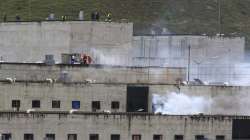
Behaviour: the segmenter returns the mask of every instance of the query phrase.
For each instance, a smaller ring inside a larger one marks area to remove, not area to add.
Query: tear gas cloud
[[[172,93],[161,96],[156,94],[153,95],[153,109],[155,113],[170,114],[180,115],[181,114],[196,114],[204,112],[206,112],[211,105],[212,101],[210,100],[206,100],[206,99],[202,97],[196,96],[191,97],[181,93],[179,94],[172,92]]]
[[[91,55],[94,59],[97,64],[111,65],[130,66],[147,66],[178,67],[187,67],[188,51],[187,46],[194,44],[196,44],[192,42],[198,42],[200,45],[193,45],[192,49],[190,67],[190,80],[199,79],[205,83],[213,85],[224,83],[229,83],[226,85],[245,86],[250,86],[250,63],[243,63],[242,55],[244,55],[241,51],[237,51],[234,46],[235,42],[240,42],[238,50],[242,50],[243,46],[242,42],[245,42],[240,38],[222,40],[218,37],[210,38],[205,36],[201,36],[197,38],[181,36],[163,36],[159,37],[155,36],[156,37],[135,37],[133,40],[133,47],[129,48],[125,47],[108,49],[102,48],[90,48],[89,50]],[[160,75],[158,72],[154,75]],[[202,39],[202,41],[198,41]],[[227,46],[224,44],[228,44]]]
[[[132,57],[130,56],[126,56],[129,54],[121,54],[122,50],[122,49],[118,51],[117,50],[113,50],[113,52],[110,50],[102,50],[91,48],[91,53],[94,57],[95,62],[96,64],[113,65],[117,65],[124,66],[128,65],[127,63],[128,57]],[[124,52],[126,52],[125,50]]]
[[[229,93],[223,94],[219,94],[215,96],[199,95],[190,95],[181,93],[177,93],[173,92],[167,94],[161,95],[157,94],[153,94],[152,97],[153,112],[156,113],[178,115],[199,114],[199,113],[210,114],[217,115],[215,114],[234,115],[250,115],[250,96],[248,93],[244,93],[230,94]]]
[[[232,77],[231,83],[232,85],[241,86],[249,86],[250,84],[250,63],[238,63],[234,65],[233,73],[234,72],[232,75],[233,79]]]

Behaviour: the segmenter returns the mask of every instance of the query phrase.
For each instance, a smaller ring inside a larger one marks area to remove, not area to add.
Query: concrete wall
[[[244,56],[245,37],[226,38],[222,37],[192,36],[132,36],[133,32],[133,27],[132,23],[119,23],[99,22],[83,21],[65,22],[56,21],[52,22],[29,22],[7,23],[0,23],[0,49],[2,50],[0,53],[0,61],[13,62],[33,62],[31,63],[43,62],[45,54],[53,54],[57,63],[61,63],[61,54],[66,53],[87,53],[92,57],[93,63],[98,64],[137,66],[156,66],[179,67],[187,67],[188,61],[188,46],[191,46],[190,53],[190,72],[189,76],[191,81],[196,78],[210,82],[228,82],[234,83],[237,79],[235,77],[236,71],[234,68],[234,63],[242,61]]]
[[[189,53],[189,45],[190,47],[190,80],[197,78],[205,81],[212,82],[231,82],[235,80],[233,76],[241,73],[236,73],[233,68],[234,64],[237,63],[242,62],[244,58],[245,38],[243,37],[228,38],[224,37],[218,37],[196,36],[183,36],[135,36],[133,39],[133,44],[134,50],[132,51],[133,55],[133,64],[139,66],[146,66],[151,65],[155,66],[182,67],[188,67]]]
[[[1,86],[1,90],[0,94],[5,97],[0,98],[1,110],[8,110],[13,107],[11,107],[11,101],[16,99],[21,100],[21,105],[20,110],[26,110],[32,108],[32,100],[41,100],[41,108],[35,110],[51,111],[55,111],[62,110],[68,111],[72,109],[72,101],[76,100],[81,102],[80,110],[85,111],[92,111],[91,105],[92,101],[100,101],[101,105],[101,111],[106,110],[111,110],[111,101],[120,101],[120,109],[114,111],[124,112],[126,109],[126,99],[125,101],[126,90],[125,86],[118,85],[88,84],[72,84],[74,85],[54,84],[43,83],[37,84],[17,84],[12,85],[4,84]],[[61,100],[61,106],[59,109],[55,108],[52,108],[52,100]]]
[[[113,111],[126,112],[127,88],[127,84],[94,84],[72,83],[64,84],[56,83],[52,84],[46,83],[37,83],[21,82],[10,84],[5,82],[1,82],[0,87],[0,110],[14,110],[11,106],[11,101],[16,99],[21,100],[21,106],[20,110],[26,110],[32,108],[32,100],[41,100],[41,107],[36,110],[51,111],[55,111],[59,110],[64,111],[68,111],[72,108],[71,103],[73,100],[77,100],[81,101],[81,106],[80,110],[85,111],[92,111],[91,105],[92,101],[100,101],[101,105],[101,109],[99,111],[109,110]],[[149,85],[145,84],[141,85],[137,84],[128,84],[133,86],[149,86],[149,101],[148,106],[150,113],[152,110],[152,98],[153,94],[161,95],[162,96],[166,96],[173,92],[178,95],[179,94],[183,94],[189,96],[191,101],[193,98],[191,97],[198,97],[204,99],[204,104],[210,100],[214,101],[202,113],[209,114],[250,115],[250,111],[249,110],[250,104],[248,100],[250,93],[250,87],[235,87],[213,86],[182,86],[178,87],[177,85],[157,85],[151,84]],[[61,100],[61,108],[57,109],[52,109],[51,104],[52,100]],[[111,110],[111,101],[120,101],[120,106],[119,110]],[[179,104],[183,105],[187,102],[184,100],[178,100]]]
[[[1,60],[9,62],[43,62],[45,54],[53,54],[55,58],[56,62],[61,62],[61,53],[87,53],[100,50],[102,52],[103,48],[111,50],[114,48],[121,52],[125,52],[122,49],[131,47],[132,37],[133,28],[131,23],[117,23],[95,22],[88,21],[62,22],[28,22],[6,23],[0,23],[0,48],[2,51],[0,52]],[[109,55],[108,53],[104,53],[105,55]]]
[[[4,61],[14,62],[18,61],[19,62],[35,62],[44,60],[46,54],[54,54],[56,61],[60,61],[60,53],[65,53],[69,52],[70,36],[70,27],[64,24],[49,23],[0,23],[0,46],[1,50],[0,55]]]
[[[245,39],[240,37],[230,38],[216,37],[212,38],[205,36],[132,36],[133,32],[133,27],[132,23],[118,23],[100,22],[82,21],[66,22],[54,21],[52,22],[31,22],[1,23],[0,26],[0,49],[2,50],[0,53],[1,61],[14,62],[43,62],[45,54],[54,54],[56,62],[61,62],[61,54],[66,53],[87,53],[93,58],[95,63],[102,64],[125,65],[137,65],[141,66],[156,65],[174,67],[172,66],[182,67],[187,65],[188,51],[188,46],[191,45],[191,62],[192,68],[196,69],[196,65],[202,66],[202,65],[212,61],[218,64],[231,63],[232,61],[241,61],[244,56]],[[195,75],[197,75],[197,70],[193,70]]]
[[[173,140],[175,135],[183,135],[185,140],[194,140],[196,135],[204,135],[207,140],[215,140],[216,135],[224,135],[226,140],[232,140],[232,123],[233,119],[242,119],[244,117],[222,116],[163,116],[159,115],[121,114],[86,114],[70,115],[66,113],[62,114],[49,114],[42,113],[36,114],[14,113],[1,113],[0,125],[0,133],[12,133],[12,139],[19,140],[23,140],[23,133],[30,133],[34,134],[34,140],[43,140],[46,134],[50,133],[55,134],[57,140],[67,140],[67,134],[77,134],[78,139],[89,140],[89,134],[99,134],[99,139],[106,140],[110,140],[110,134],[119,134],[121,140],[132,140],[132,135],[139,134],[142,140],[152,140],[154,135],[162,135],[164,140]],[[246,117],[244,119],[250,119]]]
[[[42,81],[48,78],[52,78],[58,81],[62,80],[66,82],[83,82],[87,79],[95,80],[96,83],[155,83],[176,84],[177,79],[181,79],[185,80],[186,76],[186,70],[183,68],[146,67],[123,67],[103,65],[88,65],[90,66],[82,65],[55,65],[49,66],[41,64],[6,64],[2,63],[0,66],[0,80],[3,80],[8,77],[16,78],[16,80],[33,81]],[[67,73],[67,76],[64,74]]]
[[[164,66],[168,66],[172,67],[175,66],[179,67],[183,66],[187,66],[188,54],[189,51],[187,46],[191,46],[190,55],[191,63],[194,64],[198,61],[202,64],[206,64],[209,62],[218,64],[227,63],[237,62],[242,61],[244,57],[245,39],[244,37],[236,37],[232,38],[200,36],[190,36],[180,35],[174,36],[171,35],[167,36],[137,36],[133,37],[133,43],[134,51],[133,49],[135,63],[141,66],[148,66],[150,61],[150,65]],[[151,61],[147,60],[151,57]]]

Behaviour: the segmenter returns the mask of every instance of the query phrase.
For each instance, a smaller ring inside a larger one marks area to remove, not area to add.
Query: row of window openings
[[[47,140],[55,140],[55,134],[46,134],[44,139]],[[34,140],[34,135],[32,134],[24,134],[24,140]],[[89,140],[99,140],[99,135],[97,134],[90,134],[89,136]],[[11,140],[11,136],[12,137],[10,133],[6,134],[2,134],[2,140]],[[111,134],[110,139],[113,140],[120,140],[120,135],[118,134]],[[68,134],[68,140],[77,140],[77,134]],[[195,138],[195,140],[208,140],[203,136],[205,135],[196,135]],[[153,140],[163,140],[163,136],[161,135],[153,135]],[[183,135],[175,135],[174,138],[174,140],[182,140],[184,139]],[[132,135],[132,140],[141,140],[141,135]],[[225,140],[225,136],[221,135],[217,135],[216,138],[216,140]]]
[[[100,101],[92,101],[92,111],[95,111],[101,109]],[[15,108],[19,109],[21,105],[21,101],[19,100],[12,100],[12,108]],[[41,104],[40,100],[32,100],[32,108],[40,108]],[[52,108],[60,108],[61,102],[58,100],[53,100],[52,103]],[[118,101],[112,101],[111,104],[111,109],[119,109],[120,105]],[[72,101],[72,109],[80,109],[80,101]]]

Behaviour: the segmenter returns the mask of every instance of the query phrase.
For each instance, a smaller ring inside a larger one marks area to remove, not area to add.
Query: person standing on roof
[[[17,16],[15,17],[17,22],[21,21],[21,17],[19,15],[15,15]]]
[[[64,21],[66,20],[66,16],[64,15],[61,17],[63,22]]]
[[[110,13],[108,13],[106,19],[107,22],[111,22],[113,20],[111,18],[112,14]]]
[[[95,11],[96,12],[92,12],[91,16],[91,20],[94,21],[99,21],[100,17],[99,12]]]

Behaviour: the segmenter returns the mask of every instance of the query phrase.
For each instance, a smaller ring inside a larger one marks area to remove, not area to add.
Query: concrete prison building
[[[32,63],[43,63],[46,55],[51,55],[48,59],[53,59],[57,63],[68,63],[67,55],[72,54],[87,54],[92,57],[92,62],[96,64],[118,65],[129,66],[150,66],[173,67],[186,67],[188,72],[189,80],[199,79],[210,83],[223,82],[234,84],[239,76],[235,76],[237,64],[243,61],[244,55],[245,37],[232,37],[230,38],[217,36],[213,37],[193,35],[163,35],[141,36],[133,36],[133,23],[115,23],[88,21],[67,21],[63,22],[57,21],[52,22],[24,22],[0,23],[0,50],[0,61],[9,62]]]
[[[241,105],[233,102],[238,96],[242,97],[248,94],[249,87],[232,87],[210,86],[182,86],[178,88],[174,85],[145,84],[141,85],[137,84],[95,83],[64,83],[32,82],[22,82],[10,83],[2,81],[0,85],[1,105],[0,103],[1,110],[0,131],[3,137],[20,140],[27,139],[36,139],[40,140],[47,139],[73,140],[82,139],[101,139],[108,140],[112,139],[151,140],[181,139],[185,140],[202,139],[209,139],[214,140],[223,139],[227,140],[233,139],[248,138],[248,131],[250,128],[250,121],[248,116],[233,116],[242,114],[248,115],[249,112],[244,111]],[[211,99],[217,102],[210,105],[208,110],[204,110],[204,114],[211,114],[209,115],[198,114],[192,115],[174,115],[157,113],[153,112],[153,107],[159,105],[152,103],[153,94],[157,93],[162,96],[166,94],[171,94],[171,92],[177,92],[174,94],[180,94],[184,93],[191,97],[202,96],[206,99]],[[225,101],[226,98],[231,101]]]
[[[242,61],[244,50],[244,38],[237,37],[232,39],[219,37],[213,38],[201,36],[133,36],[133,28],[131,23],[112,23],[87,21],[67,22],[38,22],[0,23],[0,46],[1,50],[0,77],[0,132],[2,140],[233,140],[250,139],[250,116],[249,86],[212,85],[187,83],[187,76],[191,79],[197,78],[194,73],[201,70],[193,67],[194,63],[214,57],[214,64],[224,63],[219,57],[228,60],[232,57],[217,56],[222,52],[235,49],[231,54],[236,62]],[[215,81],[226,81],[222,78],[215,77],[219,79],[211,78]],[[83,59],[89,61],[79,61]]]

